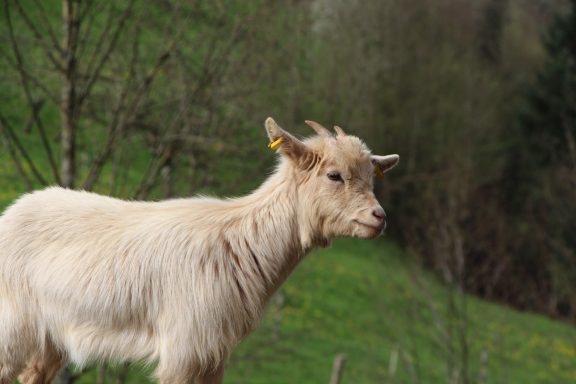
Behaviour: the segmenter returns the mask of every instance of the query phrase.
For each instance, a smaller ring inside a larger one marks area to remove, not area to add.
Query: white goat
[[[386,171],[398,162],[398,155],[373,156],[359,138],[347,135],[336,126],[336,137],[317,123],[306,121],[319,134],[303,142],[294,137],[268,118],[265,124],[270,140],[283,156],[275,173],[253,193],[241,198],[222,200],[202,197],[154,202],[132,202],[54,187],[23,196],[0,217],[0,384],[12,383],[18,375],[23,383],[49,383],[64,364],[70,361],[81,366],[91,361],[142,360],[159,363],[155,373],[162,384],[199,383],[221,383],[225,358],[236,344],[257,326],[266,303],[307,252],[315,246],[325,246],[336,236],[377,237],[385,227],[385,214],[372,193],[374,171]]]

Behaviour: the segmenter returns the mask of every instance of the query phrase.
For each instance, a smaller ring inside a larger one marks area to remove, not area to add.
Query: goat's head
[[[331,239],[340,236],[352,236],[364,238],[374,238],[382,232],[386,225],[386,214],[373,194],[373,182],[375,173],[383,173],[395,166],[399,160],[399,155],[375,156],[359,138],[345,134],[341,128],[335,127],[335,135],[316,122],[305,122],[316,131],[317,135],[302,141],[280,128],[272,118],[268,118],[265,123],[266,130],[271,141],[285,159],[284,164],[286,170],[295,181],[299,196],[304,196],[298,200],[298,213],[301,236],[308,245],[325,244]]]

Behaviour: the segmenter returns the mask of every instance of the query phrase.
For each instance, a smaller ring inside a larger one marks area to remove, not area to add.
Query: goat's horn
[[[338,136],[346,136],[346,134],[342,128],[338,126],[334,126],[334,129]]]
[[[309,120],[305,120],[305,123],[313,129],[317,134],[321,136],[328,137],[332,136],[332,135],[329,130],[320,124],[314,121]]]

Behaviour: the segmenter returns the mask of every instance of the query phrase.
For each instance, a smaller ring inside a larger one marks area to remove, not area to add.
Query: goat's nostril
[[[379,208],[374,209],[372,213],[374,217],[378,218],[380,220],[384,220],[386,217],[385,211],[381,207],[377,207]]]

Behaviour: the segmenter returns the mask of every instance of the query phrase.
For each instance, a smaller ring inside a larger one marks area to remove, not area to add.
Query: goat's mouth
[[[361,227],[365,227],[370,229],[378,234],[379,234],[384,230],[386,226],[386,222],[384,221],[377,225],[374,225],[368,224],[362,221],[354,219],[353,222],[357,224]]]

